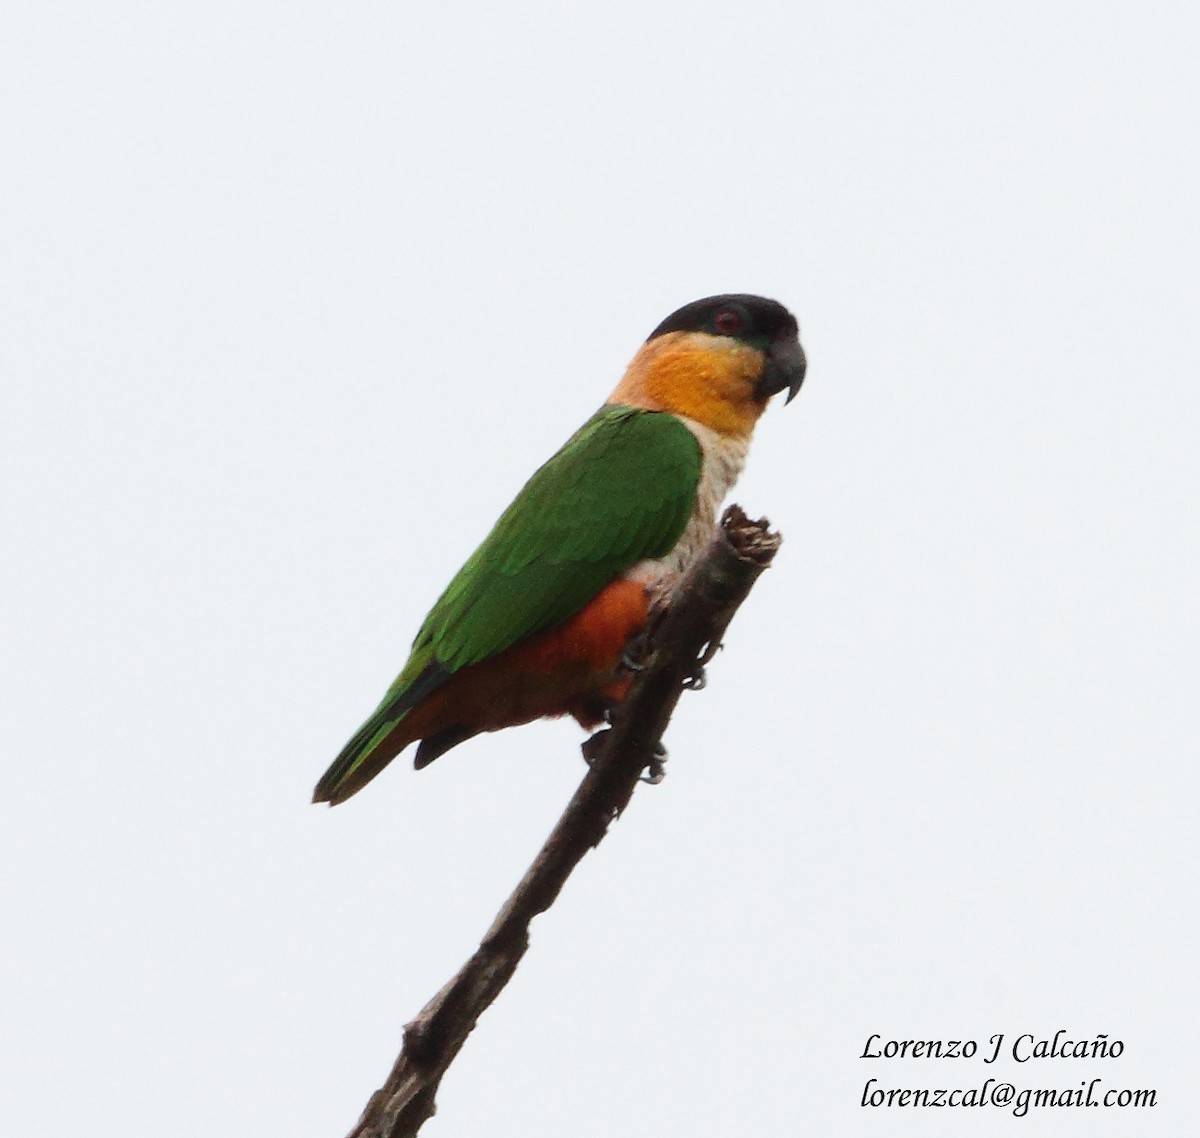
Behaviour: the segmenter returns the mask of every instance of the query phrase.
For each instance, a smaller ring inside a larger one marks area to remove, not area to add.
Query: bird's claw
[[[627,644],[623,650],[620,659],[620,666],[625,669],[636,674],[642,672],[652,663],[654,654],[650,647],[649,639],[643,634],[636,637]]]
[[[666,749],[660,740],[654,747],[651,759],[647,766],[644,774],[640,776],[640,781],[649,785],[658,785],[664,780],[666,775],[665,766],[668,756]]]
[[[702,667],[712,660],[719,651],[723,649],[723,641],[715,640],[708,643],[698,661],[701,667]]]
[[[660,740],[653,748],[651,758],[646,766],[645,773],[639,776],[639,781],[652,785],[657,785],[663,781],[666,773],[664,767],[668,756],[664,746]],[[593,767],[606,736],[612,728],[604,728],[589,736],[580,746],[583,758],[589,768]]]
[[[594,733],[582,742],[580,747],[583,758],[590,769],[594,764],[605,737],[612,728],[607,727]]]
[[[710,641],[703,652],[698,658],[690,675],[683,680],[683,687],[689,690],[698,691],[703,690],[707,685],[706,666],[723,647],[721,641]]]

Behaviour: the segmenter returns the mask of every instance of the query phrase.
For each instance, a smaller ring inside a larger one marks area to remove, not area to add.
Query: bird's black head
[[[788,403],[799,390],[805,376],[807,361],[798,339],[798,324],[791,312],[775,300],[751,294],[722,294],[701,299],[681,307],[659,324],[647,341],[672,332],[705,334],[733,339],[763,352],[765,356],[763,372],[756,387],[756,394],[765,399],[778,392],[788,390]]]
[[[678,309],[659,324],[647,339],[652,339],[669,332],[701,332],[719,336],[729,336],[761,349],[766,348],[775,337],[798,334],[796,319],[784,306],[773,300],[750,294],[723,294],[694,301]]]

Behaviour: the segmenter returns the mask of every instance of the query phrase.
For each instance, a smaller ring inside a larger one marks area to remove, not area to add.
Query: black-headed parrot
[[[608,400],[530,479],[438,599],[420,627],[407,662],[379,705],[318,782],[313,801],[337,804],[358,791],[404,748],[419,741],[414,764],[419,769],[473,735],[568,713],[588,730],[625,696],[633,676],[621,662],[628,644],[645,626],[651,604],[668,603],[673,586],[712,538],[718,509],[743,467],[754,426],[772,396],[786,390],[790,402],[804,381],[806,362],[794,316],[778,302],[754,295],[732,294],[700,299],[677,310],[652,331]]]

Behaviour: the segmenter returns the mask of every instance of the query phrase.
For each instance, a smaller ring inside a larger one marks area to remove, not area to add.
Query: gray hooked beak
[[[756,385],[755,392],[759,398],[766,399],[779,392],[787,390],[788,394],[785,404],[790,403],[799,391],[805,376],[807,364],[805,353],[796,336],[773,341],[766,353],[766,362],[762,373]]]

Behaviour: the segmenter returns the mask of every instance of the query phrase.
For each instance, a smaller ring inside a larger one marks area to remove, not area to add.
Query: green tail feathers
[[[414,681],[397,690],[399,682],[388,693],[381,704],[352,737],[316,785],[313,796],[313,803],[328,802],[331,806],[345,801],[372,780],[409,742],[398,729],[409,712],[428,695],[448,679],[451,673],[436,663],[426,667]]]
[[[376,712],[354,735],[316,785],[313,796],[313,803],[327,802],[334,806],[355,793],[380,772],[397,752],[380,749],[402,720],[406,712],[393,719]]]

